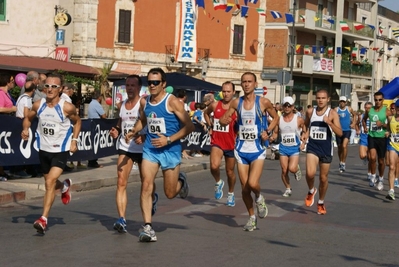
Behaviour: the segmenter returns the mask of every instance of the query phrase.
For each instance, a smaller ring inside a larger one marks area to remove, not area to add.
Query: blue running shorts
[[[362,146],[366,146],[367,148],[368,144],[368,135],[364,133],[361,133],[360,136],[359,145]]]
[[[173,169],[178,165],[181,163],[181,152],[177,152],[165,150],[160,150],[156,149],[148,150],[144,149],[143,152],[143,159],[145,159],[151,162],[159,164],[162,170]]]
[[[237,161],[239,163],[248,165],[254,161],[260,159],[264,160],[266,157],[266,150],[258,151],[260,152],[250,153],[245,153],[234,150],[234,154]]]

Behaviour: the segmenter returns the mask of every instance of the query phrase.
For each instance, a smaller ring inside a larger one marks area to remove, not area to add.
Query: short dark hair
[[[159,68],[154,68],[150,69],[147,75],[147,79],[150,73],[151,74],[160,74],[161,76],[162,82],[165,82],[166,80],[166,74],[163,69]]]
[[[187,93],[185,89],[181,89],[177,91],[176,96],[176,97],[181,99],[187,96]]]
[[[378,91],[379,92],[374,93],[374,96],[382,96],[382,98],[384,98],[384,94],[382,92]]]
[[[6,71],[0,71],[0,86],[6,86],[10,81],[12,76],[10,72]]]
[[[62,75],[56,72],[52,72],[54,73],[51,73],[47,75],[47,79],[50,78],[58,78],[60,81],[60,85],[64,84],[64,79]]]
[[[142,86],[143,83],[141,77],[138,75],[134,74],[132,75],[128,75],[130,76],[126,77],[126,81],[129,79],[137,79],[139,86]]]
[[[99,99],[97,98],[101,97],[101,92],[99,90],[95,90],[92,95],[92,99]]]
[[[257,80],[257,79],[256,75],[252,72],[246,72],[242,74],[241,79],[242,81],[243,76],[246,75],[252,75],[254,78],[255,83]]]
[[[320,92],[324,92],[328,95],[326,96],[329,97],[329,93],[327,89],[320,89],[316,91],[316,95]]]
[[[27,81],[28,82],[25,82],[24,86],[25,88],[25,92],[31,92],[37,88],[36,84],[32,81]]]

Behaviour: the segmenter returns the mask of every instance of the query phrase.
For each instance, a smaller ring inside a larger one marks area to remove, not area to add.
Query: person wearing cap
[[[358,119],[359,123],[356,124],[357,135],[358,134],[360,134],[359,145],[359,156],[363,161],[364,165],[368,164],[368,177],[367,175],[368,180],[370,180],[371,174],[371,166],[369,161],[368,160],[370,157],[368,147],[368,136],[364,129],[362,122],[364,115],[365,114],[361,114]],[[367,112],[371,109],[372,105],[372,103],[367,101],[364,105],[364,109],[366,113]],[[369,128],[370,122],[369,118],[366,123],[366,127]]]
[[[317,190],[314,185],[317,166],[319,166],[319,198],[317,206],[318,210],[317,214],[323,215],[326,214],[326,209],[324,201],[328,186],[328,174],[333,157],[333,144],[332,135],[334,132],[336,136],[342,136],[342,132],[339,117],[336,111],[328,106],[330,99],[327,90],[323,89],[316,92],[316,98],[317,106],[314,108],[312,107],[307,110],[305,122],[306,134],[302,136],[302,140],[305,144],[308,140],[307,146],[306,163],[306,179],[309,190],[305,200],[305,205],[309,207],[314,204],[314,198],[317,192]]]
[[[396,100],[395,105],[394,103],[395,109],[392,115],[388,117],[390,138],[388,139],[388,143],[387,148],[389,155],[389,172],[388,176],[389,182],[389,189],[386,198],[390,200],[395,200],[395,194],[394,189],[398,162],[399,148],[399,100]]]
[[[338,154],[340,162],[339,165],[339,170],[341,173],[345,171],[345,164],[347,156],[347,149],[349,141],[351,134],[351,128],[355,128],[356,122],[356,114],[351,107],[347,106],[347,99],[344,95],[339,98],[339,106],[334,110],[338,113],[343,133],[342,137],[336,136],[336,140],[338,147]],[[351,115],[353,119],[351,123]]]
[[[249,219],[243,230],[248,231],[252,231],[257,229],[257,221],[254,209],[254,199],[251,194],[254,192],[258,218],[266,218],[268,211],[264,198],[261,193],[260,180],[266,156],[266,149],[262,142],[268,140],[271,133],[277,125],[278,121],[278,116],[269,99],[255,95],[255,89],[257,85],[256,75],[251,72],[245,72],[241,77],[241,85],[245,94],[241,97],[233,100],[228,111],[221,117],[219,121],[222,126],[226,126],[231,123],[233,114],[237,111],[237,118],[238,130],[234,152],[237,163],[237,167],[242,189],[242,198],[248,211]],[[274,119],[267,128],[264,115],[265,111]],[[278,135],[274,131],[273,138]]]
[[[299,164],[299,152],[304,149],[304,143],[301,143],[301,134],[305,133],[304,120],[295,113],[294,112],[294,101],[291,96],[285,96],[282,103],[283,112],[279,119],[278,127],[281,138],[281,141],[279,145],[280,165],[282,170],[281,177],[286,189],[282,197],[290,197],[292,193],[288,171],[295,174],[295,178],[298,182],[301,178],[301,170]]]
[[[385,168],[385,156],[387,148],[387,142],[388,130],[389,126],[387,122],[387,117],[391,115],[390,110],[386,108],[383,104],[384,96],[382,92],[376,92],[374,95],[374,100],[375,104],[368,112],[366,111],[362,121],[363,126],[365,131],[368,135],[368,149],[370,152],[370,156],[369,161],[371,165],[371,176],[369,184],[370,188],[376,186],[377,190],[381,191],[383,188],[383,179]],[[378,158],[378,168],[379,176],[378,181],[376,177],[377,162]],[[366,127],[367,119],[371,120],[369,128]]]

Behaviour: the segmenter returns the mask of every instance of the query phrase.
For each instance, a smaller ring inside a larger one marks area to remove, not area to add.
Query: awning
[[[65,71],[69,74],[74,75],[79,77],[83,77],[92,78],[100,73],[99,69],[85,65],[57,60],[51,58],[45,57],[17,56],[4,55],[0,55],[0,69],[11,71],[24,72],[32,71],[36,71],[40,73],[48,73],[59,70]],[[124,78],[128,76],[128,74],[114,71],[112,71],[108,77],[110,79],[119,79]]]

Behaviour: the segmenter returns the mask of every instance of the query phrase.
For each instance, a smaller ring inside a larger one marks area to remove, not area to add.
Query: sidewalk
[[[117,179],[116,166],[118,155],[98,159],[99,164],[101,164],[105,167],[95,169],[91,168],[85,169],[76,169],[71,172],[64,172],[59,179],[62,181],[68,178],[72,179],[73,183],[72,187],[72,191],[78,191],[98,189],[103,187],[116,185]],[[42,176],[38,178],[14,178],[4,182],[0,182],[0,205],[9,203],[35,199],[39,199],[43,198],[45,191],[44,179]],[[195,157],[191,159],[182,159],[181,170],[182,171],[187,173],[211,168],[209,167],[209,156],[204,156],[202,157]],[[129,179],[129,183],[140,181],[138,170],[132,170]],[[162,177],[162,172],[158,171],[156,178]],[[222,161],[222,169],[224,166],[224,161]]]

